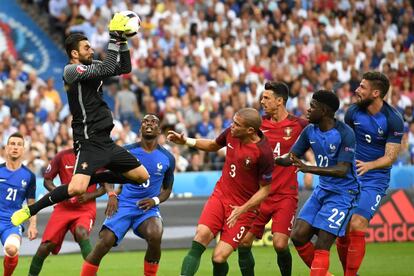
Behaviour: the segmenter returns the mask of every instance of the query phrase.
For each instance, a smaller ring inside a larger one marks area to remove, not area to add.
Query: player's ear
[[[79,56],[79,52],[77,50],[73,49],[71,52],[71,58],[78,58]]]

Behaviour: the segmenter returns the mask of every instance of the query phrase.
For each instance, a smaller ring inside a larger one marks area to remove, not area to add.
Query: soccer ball
[[[127,23],[126,22],[126,27],[131,30],[127,32],[125,32],[125,34],[127,37],[131,37],[137,34],[140,27],[141,22],[140,18],[135,12],[127,10],[128,11],[123,11],[119,13],[121,14],[128,17],[129,19]]]

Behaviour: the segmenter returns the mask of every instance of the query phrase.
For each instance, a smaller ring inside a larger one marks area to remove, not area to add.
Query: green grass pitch
[[[386,243],[384,244],[368,244],[366,256],[363,264],[359,272],[360,276],[374,276],[391,275],[395,276],[414,275],[414,243]],[[116,276],[143,275],[143,260],[145,252],[137,252],[109,253],[102,261],[98,275],[101,276]],[[81,254],[70,254],[66,255],[50,256],[45,262],[43,269],[40,275],[45,276],[66,276],[79,275],[82,262]],[[275,254],[272,248],[268,247],[258,247],[253,249],[256,263],[255,270],[257,275],[280,275],[280,274],[275,262]],[[181,262],[187,251],[188,250],[163,250],[161,262],[158,276],[177,276],[180,272]],[[208,249],[203,255],[197,275],[212,275],[212,266],[210,261],[212,250]],[[293,271],[292,275],[309,275],[309,270],[299,258],[293,247],[291,247],[293,259]],[[343,275],[335,247],[332,247],[331,252],[330,271],[335,275]],[[21,257],[17,268],[14,275],[28,275],[31,257]],[[238,268],[237,257],[237,252],[229,258],[229,275],[241,275]]]

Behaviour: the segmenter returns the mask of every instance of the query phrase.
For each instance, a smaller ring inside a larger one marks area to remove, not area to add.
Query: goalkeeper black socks
[[[254,271],[255,261],[253,255],[251,251],[251,247],[239,247],[238,250],[238,256],[239,256],[238,260],[240,269],[242,276],[252,276],[254,275]]]
[[[47,207],[60,202],[64,200],[69,199],[70,197],[68,193],[68,185],[61,185],[57,187],[54,190],[49,193],[45,195],[38,201],[33,204],[28,206],[28,207],[30,211],[30,215],[32,216],[36,215],[39,211]]]
[[[292,271],[292,258],[289,247],[288,246],[285,250],[281,251],[276,251],[277,255],[277,263],[278,265],[282,276],[290,276]]]

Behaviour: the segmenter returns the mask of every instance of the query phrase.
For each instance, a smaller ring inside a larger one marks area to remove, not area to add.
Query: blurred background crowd
[[[342,101],[336,118],[343,120],[344,114],[353,100],[354,91],[358,87],[362,73],[371,70],[381,71],[391,79],[391,87],[386,100],[401,113],[406,123],[402,150],[395,165],[414,164],[414,21],[413,2],[405,0],[386,1],[382,0],[317,0],[313,1],[193,0],[158,1],[148,0],[32,0],[30,4],[47,13],[54,32],[62,34],[61,41],[71,32],[82,32],[87,35],[98,59],[104,58],[109,37],[107,26],[114,12],[125,10],[135,11],[142,20],[140,33],[129,41],[133,69],[131,74],[107,80],[104,86],[104,98],[114,113],[115,126],[111,136],[120,144],[134,143],[139,137],[138,131],[143,114],[154,113],[160,117],[164,131],[172,128],[193,137],[214,138],[230,125],[235,111],[246,106],[260,108],[260,97],[265,82],[269,80],[287,82],[292,96],[287,105],[289,111],[297,116],[304,116],[313,92],[321,88],[334,90]],[[41,79],[25,64],[3,50],[0,61],[0,145],[2,149],[10,133],[20,131],[27,139],[27,165],[39,176],[56,152],[72,145],[69,111],[54,83],[63,80]],[[163,134],[159,140],[176,156],[178,172],[222,169],[223,153],[206,154],[167,144]]]

